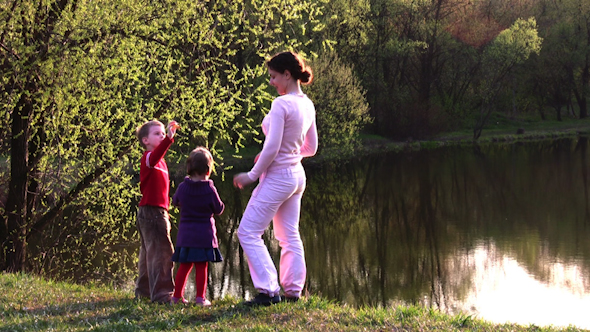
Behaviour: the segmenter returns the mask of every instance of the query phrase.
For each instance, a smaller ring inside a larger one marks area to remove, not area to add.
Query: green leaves
[[[316,115],[319,135],[320,149],[324,151],[336,148],[339,154],[344,153],[347,149],[351,150],[356,146],[359,133],[371,120],[369,114],[369,107],[365,99],[365,92],[353,73],[353,68],[345,63],[336,55],[332,53],[325,53],[311,63],[314,73],[314,81],[305,91],[314,102],[316,109]]]
[[[309,42],[304,36],[319,26],[318,16],[322,13],[315,1],[274,0],[268,1],[187,1],[92,0],[62,1],[46,0],[42,2],[18,1],[0,3],[0,81],[0,122],[7,131],[0,139],[1,153],[28,166],[24,176],[13,177],[14,170],[8,170],[10,181],[18,182],[19,191],[6,192],[6,196],[22,195],[15,210],[28,212],[12,220],[2,211],[3,221],[10,225],[7,230],[0,228],[2,239],[24,226],[26,237],[41,236],[38,250],[28,250],[34,254],[52,252],[55,258],[51,263],[59,267],[64,247],[87,252],[83,260],[92,260],[92,248],[104,248],[132,238],[115,235],[132,233],[134,228],[133,213],[138,198],[137,181],[133,179],[141,151],[134,135],[135,128],[146,120],[157,118],[165,122],[175,118],[181,125],[175,144],[167,156],[169,161],[181,161],[197,144],[210,147],[220,163],[219,151],[241,147],[246,139],[256,139],[260,120],[270,105],[271,95],[266,89],[265,59],[277,51],[292,48],[304,49]],[[13,138],[29,148],[28,154],[16,155],[9,144]],[[67,235],[71,230],[84,235],[88,241],[72,241]],[[27,123],[25,129],[14,132],[7,130],[14,121]],[[32,260],[42,269],[51,270],[44,262]],[[25,189],[33,190],[28,197],[34,197],[26,204]]]
[[[495,65],[501,68],[509,68],[516,64],[522,63],[529,58],[532,53],[539,54],[543,39],[538,35],[536,21],[533,16],[527,20],[521,19],[516,20],[510,28],[502,31],[485,51],[485,61],[484,65]]]

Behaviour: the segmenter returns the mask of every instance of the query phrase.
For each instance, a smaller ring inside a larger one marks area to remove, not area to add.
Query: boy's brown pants
[[[136,282],[135,291],[135,297],[149,297],[154,302],[165,303],[169,303],[174,290],[173,273],[173,262],[170,260],[173,253],[173,248],[170,236],[170,225],[168,212],[164,208],[151,206],[140,206],[138,210],[137,219],[137,226],[140,234],[141,244],[139,255],[139,275]]]

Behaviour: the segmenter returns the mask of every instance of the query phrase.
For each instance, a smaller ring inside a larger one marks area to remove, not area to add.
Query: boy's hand
[[[171,139],[173,138],[175,134],[177,129],[181,127],[180,126],[176,121],[173,120],[169,122],[167,128],[167,136]]]

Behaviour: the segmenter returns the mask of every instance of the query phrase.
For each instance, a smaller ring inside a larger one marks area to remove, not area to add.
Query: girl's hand
[[[234,176],[233,181],[234,186],[240,189],[254,182],[249,178],[248,174],[244,172],[245,173],[239,173]]]
[[[171,139],[173,138],[176,132],[176,130],[180,128],[180,126],[177,121],[172,120],[168,123],[167,130],[167,136]]]

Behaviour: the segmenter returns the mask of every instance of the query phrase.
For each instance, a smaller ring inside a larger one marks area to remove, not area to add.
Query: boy
[[[154,120],[145,123],[138,128],[136,133],[141,145],[145,148],[141,161],[140,172],[140,188],[142,196],[137,213],[137,226],[140,234],[141,244],[139,256],[139,274],[135,288],[135,298],[144,297],[150,298],[151,301],[161,303],[169,303],[174,290],[174,284],[172,276],[173,264],[171,260],[173,248],[170,236],[170,225],[168,212],[169,204],[169,179],[167,165],[163,158],[171,145],[178,125],[174,120],[169,123],[166,130],[160,121]]]

